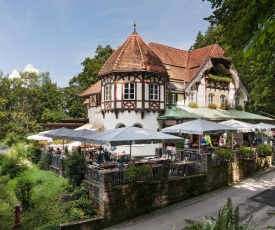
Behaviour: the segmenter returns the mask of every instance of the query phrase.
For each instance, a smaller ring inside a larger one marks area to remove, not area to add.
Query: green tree
[[[239,73],[251,96],[251,102],[248,109],[255,111],[262,111],[268,113],[275,114],[275,94],[271,86],[274,81],[274,71],[275,60],[274,56],[275,46],[275,24],[274,20],[275,10],[275,2],[272,0],[252,0],[254,1],[246,0],[242,1],[234,0],[208,0],[214,10],[212,15],[206,18],[212,25],[219,26],[223,35],[226,40],[226,50],[228,54],[233,60],[235,66]]]

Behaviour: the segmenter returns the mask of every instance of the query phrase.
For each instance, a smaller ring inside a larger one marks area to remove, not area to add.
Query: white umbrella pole
[[[130,142],[130,162],[132,162],[131,155],[132,142]]]

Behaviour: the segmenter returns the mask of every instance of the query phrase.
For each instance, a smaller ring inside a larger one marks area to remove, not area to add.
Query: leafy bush
[[[15,187],[15,194],[17,198],[20,202],[21,204],[23,209],[28,210],[31,208],[32,204],[31,200],[32,196],[32,189],[34,185],[32,181],[30,179],[23,177],[19,178],[18,177],[17,183]]]
[[[143,179],[149,175],[150,175],[151,171],[151,170],[150,166],[144,165],[140,166],[137,166],[129,167],[126,172],[126,179],[129,181],[135,182],[139,180],[139,179]]]
[[[232,82],[232,78],[231,78],[224,76],[219,76],[208,73],[208,78],[212,79],[216,81],[223,82],[227,82],[228,83]]]
[[[231,149],[222,148],[215,151],[215,152],[221,159],[225,160],[229,160],[231,159],[233,155],[231,151],[229,150]]]
[[[6,155],[3,154],[1,157],[0,164],[0,175],[5,176],[5,175],[9,175],[12,178],[16,177],[16,176],[27,168],[27,166],[20,161],[20,159],[14,156]]]
[[[221,103],[219,108],[224,110],[228,110],[228,104],[224,103]]]
[[[188,105],[189,107],[194,108],[198,108],[198,104],[194,102],[190,102]]]
[[[243,110],[243,106],[240,105],[236,105],[235,108],[237,110],[242,111]]]
[[[248,147],[242,146],[241,146],[239,151],[239,155],[240,155],[246,158],[250,158],[253,157],[254,153],[254,151]]]
[[[268,145],[264,144],[260,144],[258,147],[258,152],[260,156],[267,156],[271,155],[272,151],[272,147]]]
[[[210,109],[217,109],[218,106],[215,104],[209,104],[208,107]]]
[[[52,161],[52,155],[49,153],[46,153],[42,154],[42,155],[38,164],[39,168],[41,169],[48,170],[50,165],[51,165]]]
[[[70,221],[72,221],[89,218],[98,214],[96,209],[94,209],[93,204],[91,199],[89,199],[89,195],[87,187],[82,184],[80,185],[82,186],[75,187],[75,190],[73,191],[72,198],[71,202],[67,205],[66,210],[66,211],[69,215],[70,219]]]
[[[36,146],[31,146],[27,148],[27,157],[32,163],[36,164],[40,161],[42,152],[41,148]]]
[[[80,186],[81,183],[85,176],[86,170],[86,161],[82,153],[77,152],[73,152],[73,154],[68,156],[65,163],[65,169],[66,175],[69,181],[69,183],[75,187]]]

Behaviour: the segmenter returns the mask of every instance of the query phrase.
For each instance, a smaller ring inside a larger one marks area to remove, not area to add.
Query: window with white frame
[[[106,84],[105,91],[105,101],[110,101],[111,99],[111,86],[109,83],[107,86]]]
[[[177,103],[177,94],[171,94],[171,104],[174,105]]]
[[[124,86],[124,100],[134,100],[135,98],[135,84],[133,83],[125,83]]]
[[[215,98],[214,94],[209,94],[208,99],[208,103],[210,104],[214,104],[215,100]]]
[[[159,98],[159,85],[157,84],[150,84],[150,100],[158,100]]]
[[[221,95],[220,98],[220,104],[225,104],[226,103],[226,99],[225,95]]]
[[[195,102],[195,94],[194,93],[190,93],[189,98],[190,103],[191,102]]]
[[[238,96],[236,96],[235,101],[235,105],[240,105],[240,97]]]

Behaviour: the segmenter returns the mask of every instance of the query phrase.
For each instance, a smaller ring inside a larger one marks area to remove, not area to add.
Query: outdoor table
[[[169,160],[166,158],[153,158],[155,159],[151,159],[148,161],[152,164],[162,164],[167,162]]]

